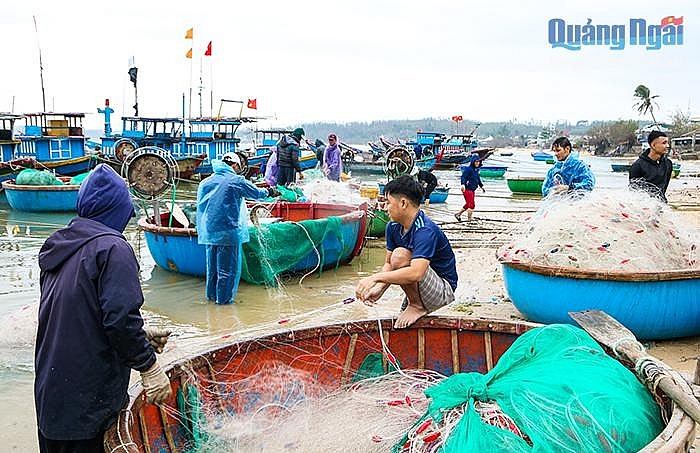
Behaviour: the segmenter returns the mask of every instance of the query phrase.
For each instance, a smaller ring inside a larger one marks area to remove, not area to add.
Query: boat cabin
[[[19,135],[20,145],[17,151],[17,157],[31,157],[41,161],[54,161],[72,159],[85,156],[86,145],[85,143],[87,138],[84,134],[83,123],[85,113],[61,113],[41,112],[24,115],[25,126],[23,134]]]
[[[23,118],[23,116],[9,113],[0,113],[0,162],[6,162],[16,158],[15,151],[20,141],[19,139],[15,138],[14,132],[15,122]]]

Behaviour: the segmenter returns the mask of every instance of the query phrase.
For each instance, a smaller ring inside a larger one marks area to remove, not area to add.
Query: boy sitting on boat
[[[458,281],[455,256],[444,232],[419,208],[424,195],[420,182],[407,175],[403,175],[389,182],[384,189],[386,200],[385,208],[391,220],[386,229],[386,259],[381,271],[360,280],[356,288],[356,297],[368,305],[372,305],[381,298],[391,284],[400,285],[405,293],[402,309],[395,323],[394,328],[406,328],[423,316],[454,301],[454,292]]]

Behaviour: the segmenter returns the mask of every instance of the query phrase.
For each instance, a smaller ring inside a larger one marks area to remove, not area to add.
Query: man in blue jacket
[[[240,170],[240,157],[234,153],[227,153],[222,156],[222,160],[212,160],[213,174],[205,179],[199,184],[197,196],[197,222],[198,244],[206,244],[206,299],[221,304],[233,303],[239,285],[242,268],[242,244],[249,240],[246,208],[244,198],[261,199],[271,196],[278,196],[279,192],[275,188],[261,189],[236,173]]]
[[[171,397],[170,381],[158,365],[152,341],[154,335],[161,338],[161,349],[169,332],[147,333],[139,310],[144,300],[140,285],[138,263],[132,248],[122,234],[134,211],[130,193],[124,180],[106,164],[96,167],[80,186],[77,204],[77,216],[65,227],[55,232],[46,240],[39,253],[40,281],[40,300],[35,355],[35,400],[40,451],[44,453],[73,452],[102,452],[102,435],[128,401],[127,391],[131,369],[139,371],[149,402],[160,403]]]
[[[403,175],[391,181],[385,186],[386,210],[391,220],[386,229],[386,257],[381,271],[360,280],[356,287],[356,298],[366,304],[372,305],[381,298],[391,284],[400,285],[405,294],[402,310],[395,323],[394,328],[406,328],[423,316],[454,301],[454,292],[457,286],[458,279],[455,256],[448,240],[444,233],[420,208],[424,193],[419,183],[409,175]]]
[[[546,196],[552,193],[561,193],[576,190],[581,190],[590,191],[594,188],[595,182],[595,177],[587,164],[578,159],[577,155],[572,153],[572,145],[567,137],[559,137],[553,143],[551,148],[555,155],[557,161],[549,170],[542,185],[542,195]]]

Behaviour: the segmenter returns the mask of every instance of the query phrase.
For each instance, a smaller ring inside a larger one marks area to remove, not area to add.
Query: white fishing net
[[[698,268],[697,250],[700,239],[698,231],[683,223],[669,206],[643,192],[623,189],[619,190],[597,190],[590,192],[575,192],[561,196],[554,195],[546,198],[536,213],[511,232],[512,241],[498,250],[498,256],[501,261],[523,262],[549,266],[601,270],[655,271]]]

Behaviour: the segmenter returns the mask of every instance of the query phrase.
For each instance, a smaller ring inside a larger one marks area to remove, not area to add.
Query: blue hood
[[[78,216],[96,221],[119,232],[123,232],[130,219],[135,215],[134,209],[130,193],[126,183],[112,168],[105,164],[99,164],[83,182],[79,190],[77,205]]]

